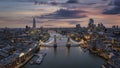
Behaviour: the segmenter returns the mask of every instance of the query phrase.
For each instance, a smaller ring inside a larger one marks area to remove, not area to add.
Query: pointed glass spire
[[[36,28],[36,21],[34,16],[33,19],[33,28]]]

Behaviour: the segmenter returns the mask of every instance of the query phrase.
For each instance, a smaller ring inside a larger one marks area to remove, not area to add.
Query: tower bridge
[[[60,48],[60,43],[64,44],[63,43],[66,45],[63,45],[68,47],[75,46],[79,46],[79,45],[83,43],[81,42],[77,42],[73,40],[68,36],[59,36],[53,35],[55,36],[51,36],[49,40],[50,41],[44,42],[40,40],[39,43],[39,45],[44,46],[51,47],[55,47],[59,46]]]

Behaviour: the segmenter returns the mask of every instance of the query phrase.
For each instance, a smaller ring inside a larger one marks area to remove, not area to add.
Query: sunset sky
[[[32,26],[32,18],[35,17],[36,17],[37,23],[37,27],[42,27],[40,26],[47,27],[73,27],[77,24],[81,24],[82,27],[87,26],[89,18],[93,18],[94,19],[96,24],[98,23],[102,23],[107,27],[111,27],[113,25],[119,25],[120,27],[120,1],[118,0],[79,0],[75,2],[77,3],[70,3],[66,0],[45,0],[44,1],[46,4],[35,5],[33,1],[34,0],[0,0],[0,28],[8,27],[11,28],[22,28],[26,26],[27,25]],[[48,3],[51,2],[56,2],[56,4],[55,5]],[[40,2],[44,0],[38,0],[36,0]]]

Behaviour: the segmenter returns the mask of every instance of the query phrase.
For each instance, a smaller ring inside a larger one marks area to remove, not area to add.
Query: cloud
[[[43,25],[48,27],[49,26],[54,26],[52,25]]]
[[[103,14],[120,14],[120,0],[112,0],[109,5],[109,6],[113,6],[113,8],[107,9],[106,8],[104,12],[103,10]]]
[[[79,3],[78,0],[69,0],[65,3]]]
[[[82,10],[77,10],[65,9],[61,9],[53,13],[46,15],[44,15],[38,18],[42,18],[55,19],[64,19],[77,18],[83,18],[87,17],[87,15],[83,14],[87,12]]]
[[[68,21],[69,24],[74,24],[72,25],[76,24],[80,24],[80,22],[85,22],[83,21]]]
[[[116,6],[120,7],[120,0],[113,0],[113,4]]]
[[[103,14],[120,14],[120,7],[114,7],[114,8],[107,10],[104,11]]]

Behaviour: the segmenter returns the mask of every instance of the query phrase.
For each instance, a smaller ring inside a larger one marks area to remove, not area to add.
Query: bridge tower
[[[66,46],[69,47],[71,46],[70,39],[70,35],[69,37],[68,35],[67,42]]]
[[[57,47],[57,41],[56,43],[57,39],[56,41],[56,35],[54,35],[54,47]]]

